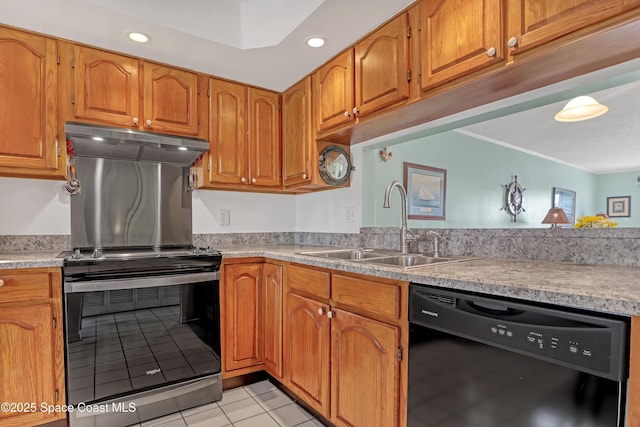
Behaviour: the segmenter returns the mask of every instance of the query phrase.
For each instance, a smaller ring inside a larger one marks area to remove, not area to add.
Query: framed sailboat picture
[[[409,219],[439,220],[445,220],[446,173],[444,169],[404,162],[404,185],[407,191],[407,207]]]

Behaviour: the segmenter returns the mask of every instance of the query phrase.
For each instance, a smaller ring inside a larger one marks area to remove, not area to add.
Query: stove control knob
[[[207,246],[206,251],[207,254],[209,254],[213,253],[213,251],[211,247],[212,246]]]
[[[93,252],[91,256],[91,257],[95,259],[100,258],[102,258],[103,254],[101,249],[97,249],[96,247]]]
[[[192,254],[198,255],[200,252],[200,248],[198,247],[194,247],[192,252],[194,253]]]
[[[81,259],[83,257],[80,251],[80,249],[76,248],[73,252],[71,256],[72,259]]]

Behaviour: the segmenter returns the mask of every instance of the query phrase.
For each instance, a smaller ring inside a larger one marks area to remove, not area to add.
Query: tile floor
[[[266,380],[254,384],[225,391],[221,401],[201,406],[135,425],[137,427],[223,427],[227,426],[244,427],[320,427],[324,425],[316,419],[270,382]]]

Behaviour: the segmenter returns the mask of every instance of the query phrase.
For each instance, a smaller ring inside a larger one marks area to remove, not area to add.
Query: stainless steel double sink
[[[298,252],[298,254],[328,259],[334,259],[347,260],[365,264],[369,264],[391,266],[405,268],[410,268],[465,261],[480,258],[478,257],[464,257],[458,256],[436,257],[432,257],[420,254],[402,254],[395,252],[361,248],[350,248],[348,249],[336,249]]]

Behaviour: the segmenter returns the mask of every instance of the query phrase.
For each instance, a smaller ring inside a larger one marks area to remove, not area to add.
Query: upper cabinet
[[[61,178],[65,176],[65,163],[60,156],[56,125],[57,107],[57,73],[56,40],[11,29],[0,27],[0,175],[32,177],[56,177]]]
[[[363,116],[407,99],[409,95],[409,83],[411,76],[409,65],[409,44],[410,30],[408,24],[408,15],[404,13],[376,31],[355,46],[355,107],[354,114]]]
[[[427,89],[478,70],[503,59],[504,38],[502,33],[503,9],[502,0],[467,0],[462,2],[454,0],[424,0],[421,6],[421,18],[422,88]]]
[[[409,39],[411,31],[408,25],[408,14],[403,13],[365,38],[352,49],[347,50],[314,72],[314,101],[317,129],[319,133],[331,128],[351,122],[355,119],[399,103],[407,99],[409,95],[409,82],[411,75],[409,64]]]
[[[586,0],[567,0],[563,1],[551,0],[508,0],[509,15],[508,20],[508,42],[512,55],[516,55],[557,39],[619,15],[636,7],[640,6],[640,0],[602,0],[598,1]]]
[[[70,72],[72,76],[67,82],[71,92],[68,102],[73,105],[72,112],[67,113],[63,120],[77,120],[97,122],[102,124],[132,127],[136,129],[193,136],[206,137],[206,126],[199,126],[199,82],[200,76],[196,73],[149,62],[145,62],[135,58],[81,46],[66,46],[66,53],[71,56],[70,63]]]
[[[283,184],[284,188],[296,187],[310,182],[313,146],[315,140],[313,136],[311,110],[311,77],[308,76],[287,90],[283,94],[282,129]]]
[[[353,50],[349,49],[317,70],[314,75],[314,99],[317,131],[322,131],[349,122],[353,119],[354,101],[353,87],[354,89]]]
[[[210,78],[210,139],[211,147],[203,165],[203,182],[199,181],[200,186],[215,188],[225,188],[249,190],[279,190],[281,186],[281,160],[279,94],[269,91],[249,87],[236,83]]]

